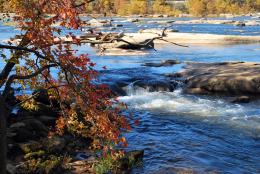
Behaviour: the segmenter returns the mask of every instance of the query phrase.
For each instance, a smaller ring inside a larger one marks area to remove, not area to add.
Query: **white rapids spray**
[[[178,89],[173,92],[149,92],[142,88],[137,88],[131,83],[127,88],[127,92],[128,96],[119,97],[119,100],[126,103],[131,108],[138,110],[145,110],[154,113],[161,113],[169,115],[190,116],[194,118],[200,119],[204,122],[227,124],[233,127],[241,128],[245,129],[249,129],[255,133],[260,136],[260,110],[255,108],[250,105],[233,104],[228,101],[223,99],[209,98],[198,96],[190,95],[182,93],[182,89]]]

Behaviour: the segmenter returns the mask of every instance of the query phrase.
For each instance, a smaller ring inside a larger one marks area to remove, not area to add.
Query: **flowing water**
[[[140,120],[140,124],[134,127],[133,131],[126,134],[129,142],[129,149],[144,149],[145,153],[143,165],[132,172],[135,173],[178,173],[191,170],[200,173],[228,173],[237,174],[241,173],[252,174],[260,173],[260,101],[256,101],[246,104],[232,104],[229,97],[192,95],[186,94],[182,92],[182,84],[173,92],[150,92],[141,88],[136,88],[130,83],[126,88],[127,95],[118,98],[129,105],[129,112],[133,113],[134,117]],[[101,70],[101,80],[107,83],[115,83],[119,81],[126,81],[131,78],[140,77],[148,79],[164,79],[163,74],[181,71],[186,61],[207,62],[238,61],[245,61],[260,62],[260,44],[232,45],[192,45],[188,48],[182,48],[165,44],[157,47],[157,52],[151,51],[148,55],[126,56],[98,56],[95,51],[87,46],[83,46],[79,51],[82,53],[88,53],[92,60],[98,63],[96,68],[101,69],[105,64],[109,70]],[[236,34],[237,27],[226,25],[178,25],[177,28],[184,32],[194,32],[224,34]],[[152,62],[159,62],[168,59],[174,59],[179,60],[184,63],[170,67],[146,67],[142,66],[143,63]],[[247,35],[259,35],[260,26],[242,28]],[[1,39],[5,39],[15,31],[3,26],[0,27]],[[128,23],[129,31],[134,30],[139,26]],[[123,19],[115,19],[120,23]]]
[[[132,173],[177,173],[188,168],[199,173],[260,173],[260,101],[256,101],[249,104],[232,104],[228,97],[211,96],[189,95],[182,92],[182,84],[178,89],[173,92],[149,92],[141,88],[135,88],[130,84],[126,90],[128,95],[119,97],[120,100],[128,104],[129,108],[136,118],[140,119],[140,124],[127,134],[128,140],[130,145],[129,149],[145,149],[144,166]],[[111,68],[102,75],[106,82],[120,81],[133,77],[138,77],[142,76],[149,79],[160,79],[162,74],[181,71],[183,64],[172,66],[174,67],[163,67],[157,68],[140,66],[146,62],[158,62],[169,59],[176,59],[182,61],[214,62],[227,61],[245,61],[260,62],[260,44],[251,44],[249,45],[202,46],[194,45],[189,48],[181,48],[165,45],[158,48],[158,52],[154,52],[149,55],[139,56],[107,56],[97,57],[93,55],[95,61],[105,65]]]

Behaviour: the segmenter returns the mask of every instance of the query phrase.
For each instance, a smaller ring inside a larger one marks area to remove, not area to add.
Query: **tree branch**
[[[0,74],[0,89],[3,86],[7,79],[10,73],[15,65],[15,64],[12,60],[17,58],[21,56],[22,53],[21,50],[17,50],[17,51],[11,59],[9,60]],[[29,44],[30,42],[31,41],[27,39],[26,35],[27,33],[26,33],[23,38],[18,47],[23,47]],[[30,30],[26,31],[28,32]]]
[[[25,76],[13,75],[10,76],[7,81],[2,95],[5,99],[7,97],[11,87],[11,83],[12,84],[14,80],[18,79],[20,80],[24,80],[32,78],[40,74],[44,71],[52,67],[56,67],[58,65],[56,64],[49,64],[51,65],[47,65],[39,69],[33,73]]]
[[[38,57],[44,59],[46,59],[46,57],[39,52],[35,50],[20,46],[16,46],[6,45],[0,44],[0,49],[7,49],[11,50],[24,51],[29,52],[34,54]]]

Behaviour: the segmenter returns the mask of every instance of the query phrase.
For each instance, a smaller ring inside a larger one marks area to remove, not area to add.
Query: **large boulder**
[[[181,74],[186,78],[187,84],[187,92],[192,93],[201,93],[208,94],[217,93],[229,95],[249,95],[260,96],[260,64],[251,62],[224,62],[222,63],[191,63],[187,65],[186,70]]]
[[[17,122],[11,125],[10,126],[9,131],[14,134],[13,135],[12,138],[17,142],[24,142],[28,140],[32,140],[37,139],[40,137],[44,137],[48,135],[48,133],[49,129],[40,121],[36,119],[30,118],[32,119],[26,119],[20,122]]]
[[[63,151],[66,146],[67,142],[65,138],[57,136],[55,136],[48,138],[48,137],[35,141],[30,141],[22,143],[19,143],[19,147],[23,152],[25,154],[32,153],[30,152],[35,152],[41,150],[42,150],[49,153],[56,153],[54,154],[60,153]]]

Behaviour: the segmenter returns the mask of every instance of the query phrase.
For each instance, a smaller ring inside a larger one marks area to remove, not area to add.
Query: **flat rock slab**
[[[185,69],[182,73],[182,76],[186,79],[187,85],[186,92],[191,93],[206,94],[219,93],[231,95],[249,95],[260,96],[260,63],[246,62],[225,62],[221,63],[188,63]]]

